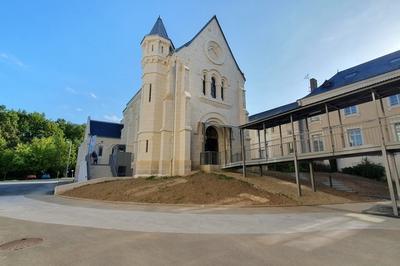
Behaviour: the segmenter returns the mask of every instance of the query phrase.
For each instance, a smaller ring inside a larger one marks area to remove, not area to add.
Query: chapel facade
[[[152,175],[163,176],[186,175],[207,165],[213,168],[239,154],[241,147],[238,126],[249,121],[245,103],[245,77],[234,57],[226,38],[215,15],[206,24],[192,39],[181,46],[176,48],[168,34],[161,18],[157,19],[149,34],[145,35],[140,44],[142,52],[142,86],[127,104],[123,112],[122,128],[119,140],[123,152],[132,154],[129,174],[135,176],[147,176]],[[106,136],[102,136],[102,143],[95,143],[87,149],[90,136],[90,121],[88,121],[88,133],[77,161],[101,146],[102,151],[111,150],[103,147],[108,145]],[[104,154],[105,159],[113,154]],[[110,145],[115,145],[115,139]]]

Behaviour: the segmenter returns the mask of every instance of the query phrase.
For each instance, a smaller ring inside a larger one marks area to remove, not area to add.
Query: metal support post
[[[297,188],[298,188],[298,195],[299,197],[302,196],[300,179],[299,174],[299,168],[297,156],[297,149],[296,138],[294,130],[294,126],[293,117],[291,114],[290,118],[292,131],[293,150],[294,160],[295,172]]]
[[[241,145],[242,161],[242,169],[243,177],[246,177],[246,158],[245,151],[244,134],[243,129],[240,129],[240,135]]]
[[[310,179],[312,190],[314,192],[316,192],[316,188],[315,184],[316,186],[314,174],[313,164],[311,160],[309,163]]]
[[[375,104],[376,109],[376,113],[379,125],[382,151],[382,156],[384,163],[386,177],[388,184],[389,192],[392,203],[393,213],[395,216],[399,216],[398,210],[397,203],[395,196],[390,168],[387,149],[386,150],[386,145],[385,141],[384,132],[379,114],[379,110],[378,103],[376,99],[375,93],[372,91],[372,98]]]

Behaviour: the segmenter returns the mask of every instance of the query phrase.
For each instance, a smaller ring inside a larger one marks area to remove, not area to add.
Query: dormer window
[[[390,64],[400,63],[400,57],[396,57],[398,58],[395,58],[391,60],[390,59]]]
[[[349,116],[356,115],[358,113],[358,109],[356,105],[352,106],[351,106],[344,108],[344,114],[345,116]]]
[[[216,81],[214,77],[212,77],[211,80],[211,94],[212,98],[216,98]]]
[[[396,95],[389,96],[389,101],[390,107],[393,107],[400,106],[400,94],[396,94]]]
[[[345,76],[345,79],[350,79],[356,76],[357,74],[357,72],[353,72],[348,74]]]

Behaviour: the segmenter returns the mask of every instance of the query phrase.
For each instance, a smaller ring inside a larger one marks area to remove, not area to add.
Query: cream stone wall
[[[225,160],[225,152],[224,147],[229,145],[225,144],[225,139],[228,135],[227,129],[221,128],[224,126],[233,127],[233,149],[232,153],[236,153],[240,152],[240,141],[237,127],[246,122],[248,114],[245,107],[244,97],[245,93],[244,86],[245,81],[244,77],[238,68],[231,54],[217,21],[214,18],[196,37],[188,46],[183,48],[177,52],[177,59],[183,62],[189,71],[189,82],[188,91],[191,95],[190,104],[191,113],[190,122],[191,134],[191,151],[192,169],[198,169],[200,162],[200,152],[204,150],[203,122],[212,125],[216,125],[218,134],[219,151],[221,151],[221,161]],[[221,47],[221,55],[219,60],[211,60],[208,54],[208,43],[215,42]],[[211,97],[211,79],[213,76],[216,81],[216,98]],[[203,77],[206,76],[206,95],[203,94]],[[223,100],[221,97],[221,88],[222,81],[224,83]]]
[[[217,128],[218,136],[218,149],[221,155],[221,161],[225,161],[228,154],[240,152],[240,141],[237,127],[247,121],[247,113],[245,106],[244,76],[236,64],[216,19],[214,17],[201,32],[186,46],[177,51],[171,53],[171,41],[157,35],[147,35],[142,42],[142,84],[140,92],[128,104],[124,114],[122,141],[132,148],[135,158],[133,166],[135,176],[158,175],[188,175],[192,170],[199,169],[200,161],[200,154],[204,149],[204,136],[205,126],[213,125]],[[210,58],[209,44],[216,45],[220,53],[219,58]],[[211,97],[211,77],[216,79],[216,98]],[[229,128],[232,128],[232,145],[228,144]],[[206,95],[203,95],[203,78],[206,74]],[[222,100],[221,89],[222,83],[224,88]],[[232,151],[228,150],[232,146]]]
[[[132,163],[131,167],[135,174],[135,162],[137,154],[138,146],[137,138],[140,118],[140,109],[142,90],[140,89],[129,102],[123,112],[123,118],[122,122],[124,126],[121,133],[121,143],[126,144],[126,151],[132,153]]]

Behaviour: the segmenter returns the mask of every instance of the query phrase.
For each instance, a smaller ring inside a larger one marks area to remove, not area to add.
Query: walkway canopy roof
[[[375,92],[378,98],[383,98],[400,93],[400,50],[343,71],[339,72],[330,79],[326,81],[307,96],[297,101],[253,115],[249,117],[249,123],[242,125],[241,128],[248,129],[258,129],[269,128],[284,124],[290,123],[292,115],[294,121],[325,113],[327,107],[329,112],[351,106],[361,104],[372,100],[371,90]]]

